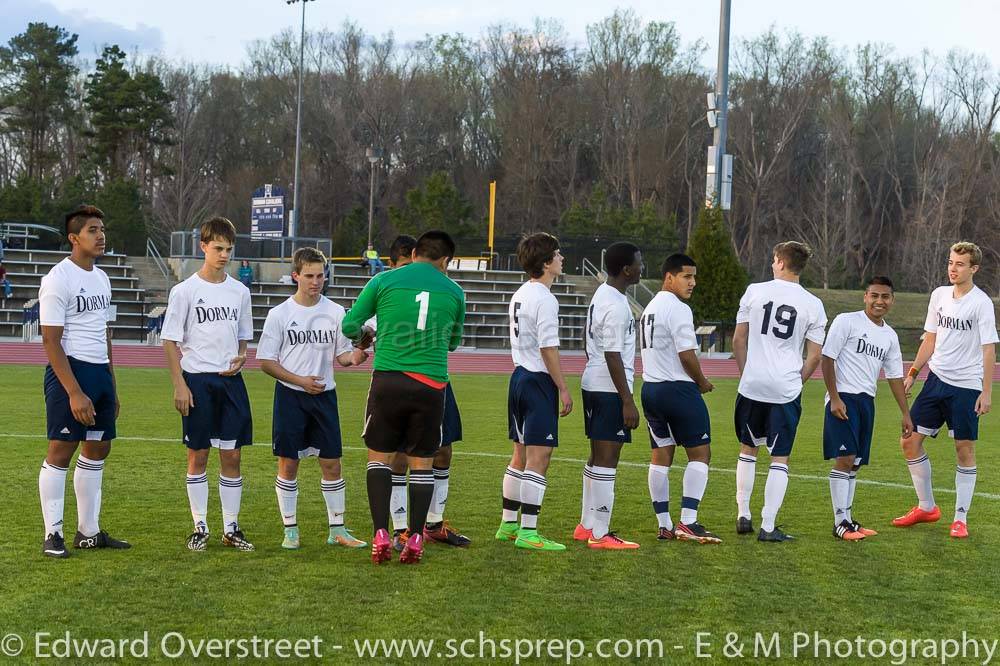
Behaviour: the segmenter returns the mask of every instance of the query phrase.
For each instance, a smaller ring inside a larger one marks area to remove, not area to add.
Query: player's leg
[[[286,549],[298,549],[300,545],[299,532],[297,522],[297,509],[298,491],[297,474],[299,466],[299,459],[278,455],[277,460],[277,475],[275,481],[275,489],[284,532],[284,536],[281,546]],[[275,419],[279,418],[275,411]]]
[[[953,520],[950,530],[950,536],[957,538],[964,538],[968,537],[967,517],[974,493],[977,477],[975,446],[978,435],[978,415],[974,409],[979,396],[979,391],[949,386],[948,389],[950,394],[947,406],[947,421],[950,432],[955,440],[957,465],[955,478],[956,498],[956,506]]]
[[[230,377],[220,377],[220,408],[216,413],[215,431],[219,433],[220,476],[219,480],[224,529],[223,544],[245,552],[254,551],[254,545],[249,542],[239,524],[243,485],[241,470],[241,447],[252,445],[252,419],[248,394],[242,376],[237,375]]]
[[[526,461],[521,488],[521,522],[515,543],[516,547],[530,550],[551,551],[564,551],[566,546],[545,537],[538,533],[537,524],[547,486],[546,474],[556,446],[549,444],[535,445],[529,444],[524,447]]]
[[[833,535],[840,539],[851,541],[864,539],[864,534],[854,530],[852,523],[847,519],[847,512],[850,500],[850,481],[851,471],[854,466],[855,455],[852,453],[844,456],[835,457],[833,465],[829,474],[829,484],[834,516]]]
[[[833,517],[833,536],[840,539],[852,541],[863,539],[863,535],[855,531],[848,515],[850,503],[850,482],[851,472],[858,455],[858,429],[862,415],[857,410],[855,404],[846,393],[839,396],[845,402],[848,416],[847,420],[840,419],[832,413],[829,402],[824,407],[823,450],[824,459],[834,461],[828,475]]]
[[[462,440],[462,426],[460,414],[450,382],[445,388],[445,402],[441,433],[442,438],[441,445],[434,457],[432,469],[434,477],[434,493],[424,532],[425,538],[452,546],[465,547],[471,543],[471,539],[455,530],[444,518],[444,514],[450,486],[450,470],[453,452],[453,443]]]
[[[586,542],[591,538],[594,524],[593,485],[593,471],[595,452],[594,439],[592,435],[593,413],[597,394],[583,389],[582,398],[585,433],[590,445],[590,452],[582,474],[581,517],[580,522],[574,530],[573,536],[574,540]]]
[[[864,395],[857,398],[855,408],[856,415],[859,416],[857,429],[858,441],[858,449],[849,474],[845,518],[855,532],[860,532],[864,537],[876,536],[878,532],[863,526],[852,515],[858,473],[861,467],[870,463],[875,417],[875,402],[873,397]]]
[[[390,500],[390,510],[393,532],[392,537],[393,547],[397,552],[402,550],[405,540],[407,524],[407,456],[401,452],[396,454],[391,458],[392,482]]]
[[[625,442],[610,440],[594,440],[594,458],[592,482],[593,518],[594,526],[587,546],[596,549],[625,550],[638,548],[639,544],[621,539],[609,528],[614,506],[616,473],[621,451]],[[618,430],[617,432],[629,432],[626,430]]]
[[[406,414],[405,437],[405,448],[408,458],[409,475],[408,488],[410,511],[408,528],[409,536],[400,555],[400,563],[416,564],[422,559],[424,540],[423,533],[434,492],[433,460],[442,442],[442,421],[444,416],[445,392],[406,377],[410,384],[406,393],[406,401],[403,405]]]
[[[43,555],[56,558],[68,558],[70,553],[66,550],[63,528],[66,482],[68,468],[79,442],[73,442],[49,439],[47,452],[39,473],[38,483],[45,535],[43,541]]]
[[[527,463],[526,447],[516,439],[521,436],[517,433],[513,433],[512,454],[504,473],[502,484],[502,509],[501,524],[495,535],[495,539],[501,541],[516,541],[519,526],[519,514],[521,510],[521,490],[524,470]]]
[[[235,548],[244,552],[250,552],[255,549],[254,545],[248,541],[239,523],[239,516],[241,508],[243,485],[243,480],[241,472],[241,447],[227,449],[219,448],[220,465],[219,490],[223,521],[224,532],[222,540],[223,545]]]
[[[364,548],[368,543],[356,538],[345,526],[346,500],[346,482],[342,476],[342,465],[340,457],[331,458],[323,457],[322,453],[319,460],[322,473],[322,480],[321,485],[328,515],[329,533],[327,541],[328,545],[339,545],[351,548]]]
[[[206,551],[210,532],[207,521],[209,490],[207,472],[208,457],[215,437],[212,432],[215,395],[210,389],[211,378],[207,375],[184,373],[184,378],[191,392],[194,406],[190,408],[187,416],[182,416],[182,436],[186,449],[187,465],[186,488],[194,527],[187,539],[187,547],[194,551]]]
[[[766,428],[768,441],[767,445],[771,458],[764,494],[764,504],[761,511],[761,527],[758,533],[758,541],[771,542],[779,542],[791,540],[792,536],[785,533],[776,526],[777,515],[783,503],[788,483],[788,464],[801,414],[800,397],[790,403],[769,405]]]
[[[710,443],[684,447],[688,460],[682,482],[682,489],[680,523],[674,528],[678,539],[695,541],[702,544],[720,544],[722,539],[704,527],[698,520],[698,510],[707,486],[711,452]],[[680,442],[697,442],[701,439],[683,435]]]
[[[737,440],[740,444],[740,448],[736,468],[736,500],[738,511],[736,530],[738,534],[749,534],[754,531],[750,503],[756,475],[757,447],[766,443],[766,409],[762,404],[738,394],[734,410],[734,421]]]
[[[902,516],[893,519],[892,524],[899,527],[907,527],[924,522],[936,522],[940,517],[940,510],[935,501],[933,492],[931,464],[924,448],[925,436],[935,437],[945,422],[943,384],[932,372],[910,408],[911,418],[914,424],[914,432],[908,437],[899,440],[919,503]]]
[[[665,382],[643,383],[641,391],[641,401],[644,415],[648,427],[651,450],[651,457],[647,475],[647,484],[652,505],[658,526],[657,539],[662,540],[671,540],[675,538],[674,527],[669,511],[669,471],[672,464],[675,450],[675,441],[670,428],[667,412],[671,398],[669,394],[670,385]]]

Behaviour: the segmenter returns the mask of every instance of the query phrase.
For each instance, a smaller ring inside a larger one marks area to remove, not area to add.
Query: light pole
[[[305,5],[309,0],[286,0],[286,4],[291,5],[297,2],[302,2],[302,11],[300,41],[300,56],[298,78],[296,137],[293,190],[293,207],[289,225],[289,236],[293,238],[296,236],[299,217],[300,193],[300,185],[299,181],[300,169],[301,128],[302,114],[303,78],[304,68],[304,45],[305,23]]]
[[[729,60],[731,0],[721,0],[717,73],[715,92],[708,95],[708,123],[714,128],[713,145],[709,148],[706,190],[706,204],[717,205],[728,210],[731,196],[732,158],[726,154],[726,146],[728,119]]]
[[[375,165],[382,159],[383,153],[383,149],[372,146],[366,149],[366,157],[370,163],[371,167],[370,178],[370,193],[368,217],[368,240],[367,247],[372,249],[373,229],[374,193],[375,173]]]

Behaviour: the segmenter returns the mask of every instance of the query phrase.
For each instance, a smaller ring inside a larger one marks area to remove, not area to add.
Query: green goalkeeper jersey
[[[347,338],[356,339],[360,336],[364,323],[373,316],[377,316],[377,351],[374,362],[374,370],[414,372],[442,382],[448,381],[447,353],[457,348],[462,339],[465,314],[465,296],[460,286],[427,262],[416,261],[402,267],[377,274],[366,285],[343,321],[342,330]]]

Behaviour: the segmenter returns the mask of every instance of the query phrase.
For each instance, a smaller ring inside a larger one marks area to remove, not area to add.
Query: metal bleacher
[[[508,305],[513,294],[527,278],[520,272],[492,270],[450,270],[448,274],[465,290],[467,308],[463,341],[463,346],[491,349],[509,348]],[[586,293],[579,293],[575,285],[561,280],[552,285],[552,291],[560,303],[560,329],[561,347],[565,349],[577,349],[581,347],[589,298]],[[330,299],[349,309],[369,278],[367,269],[354,264],[331,264],[330,281],[325,293]],[[259,337],[268,310],[289,297],[296,290],[293,284],[278,282],[254,282],[251,290],[255,338]]]

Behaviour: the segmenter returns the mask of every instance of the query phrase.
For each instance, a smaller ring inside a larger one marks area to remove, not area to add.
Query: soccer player
[[[182,417],[183,440],[187,448],[187,491],[195,530],[187,539],[187,547],[194,551],[206,551],[209,535],[207,521],[208,499],[207,463],[211,447],[219,449],[220,466],[219,487],[223,521],[223,545],[243,551],[254,551],[254,546],[246,538],[238,523],[243,483],[240,468],[242,447],[252,445],[252,420],[248,395],[240,372],[246,360],[246,347],[253,334],[250,291],[241,282],[225,273],[236,238],[235,226],[226,218],[214,217],[202,224],[200,230],[200,245],[205,261],[200,270],[171,289],[161,335],[174,389],[174,406]]]
[[[462,439],[462,426],[460,414],[450,381],[446,387],[444,414],[442,426],[442,443],[433,459],[434,492],[422,538],[453,546],[464,547],[471,543],[471,539],[452,528],[443,516],[448,496],[453,443]],[[396,453],[392,460],[392,487],[390,503],[390,513],[393,526],[392,545],[397,552],[402,551],[409,534],[407,527],[407,457],[405,453]],[[416,239],[408,235],[399,235],[389,247],[389,268],[397,268],[411,263],[413,250],[416,245]],[[374,332],[377,323],[374,317],[365,324]]]
[[[635,322],[625,290],[640,280],[643,267],[641,253],[637,246],[628,242],[617,242],[607,248],[605,258],[608,280],[597,288],[588,309],[585,327],[587,363],[581,380],[585,430],[591,449],[584,471],[581,522],[574,531],[574,540],[587,541],[589,548],[616,550],[637,549],[639,544],[623,540],[610,530],[610,521],[613,508],[616,470],[623,444],[631,441],[631,430],[638,428],[639,414],[632,394],[635,356]]]
[[[503,478],[502,491],[502,522],[496,534],[497,540],[514,542],[516,547],[532,550],[563,551],[566,547],[537,533],[537,522],[547,484],[545,476],[558,440],[558,418],[572,412],[572,402],[559,362],[559,305],[550,288],[562,271],[563,258],[556,238],[546,233],[536,233],[521,239],[517,249],[518,261],[529,278],[512,296],[509,308],[511,352],[515,368],[509,382],[508,401],[508,428],[514,451]]]
[[[775,245],[773,252],[773,281],[749,285],[740,301],[733,341],[733,348],[740,374],[734,418],[737,438],[741,445],[736,474],[736,496],[738,507],[737,534],[753,533],[750,506],[758,447],[764,445],[772,458],[766,484],[758,540],[764,542],[781,542],[793,539],[774,524],[788,484],[788,463],[801,413],[801,393],[804,382],[812,375],[820,361],[826,318],[822,302],[799,285],[799,278],[811,254],[809,247],[794,240]],[[803,346],[807,357],[803,363]]]
[[[888,277],[876,276],[869,281],[864,296],[865,310],[837,315],[832,324],[822,350],[823,377],[827,390],[823,439],[824,459],[835,461],[829,479],[834,516],[833,535],[840,539],[852,541],[876,535],[876,531],[864,527],[851,516],[857,475],[861,465],[869,464],[875,413],[875,395],[879,374],[883,371],[902,415],[902,435],[904,439],[909,436],[913,428],[903,384],[902,358],[897,333],[883,320],[895,301],[892,281]]]
[[[94,262],[105,252],[105,232],[102,211],[94,206],[80,206],[65,216],[65,234],[71,245],[71,255],[54,266],[42,280],[39,292],[40,321],[43,343],[48,361],[44,377],[48,447],[39,475],[39,491],[45,530],[42,555],[55,558],[68,558],[63,531],[63,519],[67,470],[74,453],[80,447],[73,479],[79,522],[73,545],[81,549],[103,548],[128,549],[131,544],[111,537],[99,525],[104,465],[115,437],[119,403],[117,397],[108,324],[112,293],[109,278]]]
[[[342,443],[333,365],[334,359],[344,367],[363,363],[368,354],[354,348],[340,331],[345,309],[322,295],[326,257],[316,248],[297,249],[293,256],[293,278],[297,284],[297,292],[287,300],[270,310],[266,318],[256,355],[264,372],[276,379],[274,395],[272,432],[273,452],[278,459],[278,471],[275,486],[284,529],[283,549],[298,549],[300,544],[297,516],[298,483],[297,476],[300,459],[314,455],[318,456],[322,474],[321,488],[327,509],[329,525],[328,544],[360,549],[368,544],[353,537],[344,524],[346,483],[341,472]]]
[[[982,251],[974,243],[960,242],[951,246],[948,267],[949,285],[933,290],[928,307],[924,338],[904,383],[908,393],[924,364],[930,367],[928,378],[912,406],[911,415],[916,431],[900,440],[919,503],[904,515],[893,520],[893,524],[899,527],[940,520],[940,512],[933,495],[930,464],[923,446],[925,436],[935,437],[946,422],[950,436],[954,438],[957,460],[956,483],[956,508],[950,530],[950,537],[964,538],[968,537],[967,514],[973,497],[977,473],[975,453],[979,416],[988,413],[991,409],[993,373],[996,360],[995,345],[998,341],[993,303],[990,298],[974,284],[973,279],[982,262]]]
[[[400,555],[401,563],[418,563],[423,555],[423,530],[434,491],[433,459],[440,445],[446,386],[448,382],[447,354],[458,347],[462,337],[465,313],[465,299],[463,290],[446,275],[447,264],[456,251],[454,241],[443,231],[431,230],[418,237],[411,264],[378,274],[368,282],[344,320],[341,329],[352,341],[365,338],[364,323],[375,314],[379,324],[379,341],[368,398],[363,436],[368,450],[367,486],[373,525],[372,561],[377,565],[391,558],[392,548],[388,531],[392,473],[390,462],[397,452],[407,453],[409,470],[409,537]]]
[[[648,474],[649,491],[658,524],[657,539],[666,540],[677,538],[705,544],[721,543],[721,539],[699,524],[697,512],[707,484],[710,458],[711,426],[708,410],[702,395],[713,390],[714,386],[703,374],[696,352],[698,347],[691,308],[684,301],[690,299],[696,284],[697,267],[694,260],[683,254],[671,254],[662,265],[663,283],[661,289],[644,309],[639,330],[643,375],[641,402],[649,430],[652,451]],[[669,512],[669,472],[677,445],[684,446],[688,461],[683,478],[681,522],[674,528]]]

